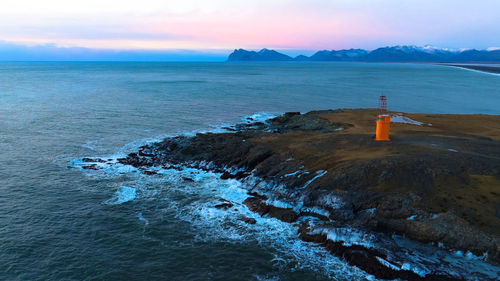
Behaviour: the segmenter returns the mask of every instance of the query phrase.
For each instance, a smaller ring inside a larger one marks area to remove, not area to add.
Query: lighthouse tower
[[[390,129],[390,116],[387,111],[387,98],[384,94],[379,97],[379,112],[376,129],[376,136],[375,140],[378,141],[390,141],[389,135]]]

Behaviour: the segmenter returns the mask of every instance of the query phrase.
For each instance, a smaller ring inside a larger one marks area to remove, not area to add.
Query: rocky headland
[[[304,114],[290,112],[264,122],[251,121],[226,128],[226,133],[200,133],[193,136],[179,136],[141,147],[138,151],[118,160],[121,164],[133,166],[152,176],[156,169],[179,169],[184,166],[220,173],[221,179],[235,179],[248,182],[250,196],[242,203],[253,212],[297,225],[298,235],[302,240],[317,243],[335,255],[381,279],[428,280],[461,280],[465,278],[438,269],[422,273],[401,262],[411,251],[397,251],[405,246],[390,241],[397,235],[418,243],[449,251],[458,251],[466,256],[480,257],[491,265],[500,265],[500,116],[472,115],[412,114],[392,112],[391,142],[374,142],[375,122],[378,111],[373,109],[314,111]],[[98,169],[100,159],[83,158],[84,169]],[[343,231],[359,233],[357,242],[350,241]],[[222,209],[231,208],[234,203],[227,201],[214,207]],[[314,217],[314,223],[304,222],[301,217]],[[242,221],[250,224],[255,223],[254,219],[242,217]],[[289,206],[271,203],[275,202],[289,202]],[[385,247],[373,247],[370,243],[377,243]]]

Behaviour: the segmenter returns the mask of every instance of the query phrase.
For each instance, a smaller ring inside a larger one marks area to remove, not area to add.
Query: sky
[[[165,58],[179,54],[191,57],[217,60],[235,48],[255,49],[268,48],[277,49],[291,55],[310,54],[317,50],[352,48],[374,49],[378,47],[398,45],[428,45],[451,48],[472,48],[483,49],[500,46],[500,0],[266,0],[119,0],[2,0],[0,11],[0,58],[7,56],[21,56],[27,52],[57,56],[59,52],[69,56],[79,55],[90,57],[142,54]]]

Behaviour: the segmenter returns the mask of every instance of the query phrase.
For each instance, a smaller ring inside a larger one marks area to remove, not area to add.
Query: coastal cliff
[[[500,264],[500,126],[500,116],[476,115],[405,114],[392,112],[391,142],[374,142],[373,136],[377,111],[371,109],[314,111],[306,114],[288,113],[263,122],[253,120],[227,128],[225,133],[200,133],[193,136],[179,136],[141,147],[138,151],[118,160],[121,164],[134,166],[146,174],[155,174],[157,169],[179,169],[184,166],[220,173],[221,179],[236,179],[247,183],[249,196],[243,203],[250,211],[296,225],[301,240],[317,243],[348,262],[381,279],[430,280],[460,280],[464,278],[440,270],[437,264],[432,271],[423,273],[403,263],[405,247],[393,241],[392,235],[401,235],[414,241],[456,251],[484,259],[493,264]],[[85,169],[98,169],[101,159],[83,159]],[[217,208],[224,209],[231,208],[235,202],[222,202]],[[353,233],[361,233],[359,241],[350,241]],[[256,223],[251,218],[240,218],[246,223]],[[313,217],[312,221],[303,221],[302,217]],[[348,235],[339,229],[350,229]]]

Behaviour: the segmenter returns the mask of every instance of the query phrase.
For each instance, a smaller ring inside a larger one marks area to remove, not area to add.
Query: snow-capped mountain
[[[469,62],[500,62],[500,49],[485,50],[465,49],[456,49],[440,48],[428,45],[424,46],[402,45],[397,46],[384,47],[369,51],[361,49],[333,50],[325,50],[319,51],[309,57],[302,55],[293,58],[273,50],[263,49],[258,52],[252,51],[247,51],[242,49],[236,50],[229,56],[228,61],[330,61],[349,61],[372,62]]]
[[[284,54],[280,53],[276,51],[265,48],[257,52],[255,51],[248,51],[243,49],[233,50],[235,51],[228,56],[228,61],[289,61],[293,60],[293,58]]]

